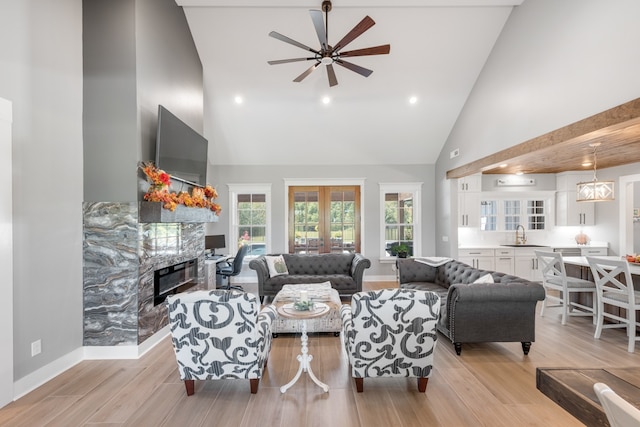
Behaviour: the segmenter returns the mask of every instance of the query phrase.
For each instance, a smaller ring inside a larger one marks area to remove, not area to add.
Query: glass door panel
[[[290,252],[315,254],[320,253],[328,253],[359,252],[360,248],[359,197],[360,199],[359,187],[347,186],[341,187],[289,187],[289,244]]]

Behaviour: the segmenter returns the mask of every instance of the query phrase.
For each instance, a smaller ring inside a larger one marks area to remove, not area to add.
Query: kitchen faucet
[[[526,239],[525,230],[524,226],[520,224],[520,225],[517,226],[516,231],[516,245],[522,245],[526,244]],[[520,228],[522,228],[522,234],[520,237],[519,232]]]

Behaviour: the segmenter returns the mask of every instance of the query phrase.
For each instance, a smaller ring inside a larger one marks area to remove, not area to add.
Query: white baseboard
[[[91,346],[81,347],[48,364],[28,375],[14,382],[14,401],[20,398],[84,360],[113,359],[137,359],[145,354],[161,342],[166,337],[170,334],[170,326],[168,325],[161,329],[138,346]]]
[[[368,275],[363,278],[364,283],[365,282],[397,282],[397,279],[396,275],[388,275],[370,276]]]
[[[70,368],[83,361],[83,350],[81,347],[67,354],[18,380],[14,382],[14,401],[49,381]]]

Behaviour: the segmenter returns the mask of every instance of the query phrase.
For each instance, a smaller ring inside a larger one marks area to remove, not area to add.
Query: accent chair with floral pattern
[[[249,379],[251,392],[256,394],[268,357],[272,340],[271,325],[276,316],[275,306],[269,305],[261,310],[256,295],[234,290],[213,290],[181,293],[167,297],[167,304],[170,328],[180,376],[185,383],[187,395],[192,395],[195,390],[195,380],[236,379]]]
[[[440,308],[440,297],[433,292],[417,290],[395,289],[385,289],[377,291],[360,292],[353,295],[350,305],[341,306],[342,328],[342,339],[351,367],[351,374],[355,381],[357,392],[363,392],[363,378],[390,377],[418,377],[418,390],[424,393],[433,368],[434,352],[437,338],[436,329]]]

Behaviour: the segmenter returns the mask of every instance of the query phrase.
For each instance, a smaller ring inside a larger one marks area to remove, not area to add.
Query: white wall
[[[13,256],[14,284],[14,378],[18,381],[80,348],[82,344],[82,216],[82,6],[80,0],[62,0],[52,1],[23,0],[0,2],[0,97],[13,100]],[[42,354],[31,357],[31,342],[42,339]]]
[[[11,162],[12,142],[11,134],[12,118],[12,105],[10,101],[0,98],[0,182],[7,184],[0,186],[0,231],[0,269],[3,273],[3,278],[0,284],[0,293],[9,304],[5,304],[0,313],[0,340],[3,344],[0,348],[0,408],[13,400],[13,275],[13,251],[12,189],[11,185],[12,179],[12,166]]]
[[[438,201],[447,200],[450,183],[445,182],[446,171],[639,97],[640,93],[640,55],[629,54],[636,51],[640,33],[637,18],[640,14],[640,2],[633,0],[527,0],[514,9],[441,153],[436,166]],[[437,227],[441,234],[457,235],[456,226],[449,219],[450,211],[455,208],[455,199],[448,204],[439,203],[437,209]],[[438,252],[442,255],[449,254],[456,242],[456,238],[445,244],[438,235]],[[450,160],[447,155],[453,148],[460,148],[460,157]]]

